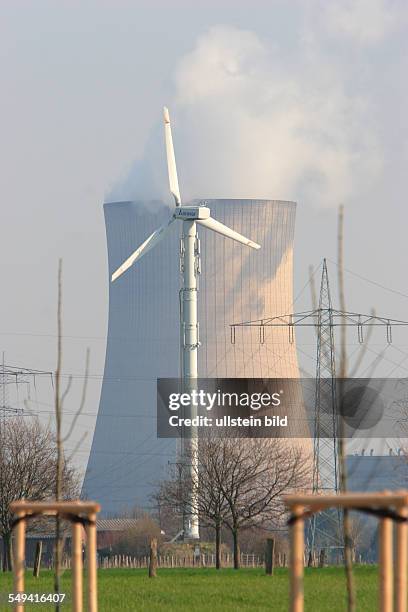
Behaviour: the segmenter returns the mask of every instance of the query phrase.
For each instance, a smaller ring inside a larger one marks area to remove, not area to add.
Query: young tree
[[[56,502],[61,501],[64,497],[64,476],[66,469],[66,464],[67,460],[64,451],[64,443],[69,440],[85,404],[87,386],[89,363],[89,349],[87,349],[84,382],[82,388],[82,393],[79,406],[69,426],[67,433],[63,436],[62,432],[63,418],[63,410],[64,402],[70,392],[72,381],[71,375],[64,390],[62,390],[61,378],[62,372],[62,307],[63,303],[62,296],[62,261],[60,258],[58,268],[58,291],[57,314],[57,365],[55,373],[55,399],[54,403],[55,413],[55,440],[56,448],[55,481],[54,493]],[[55,520],[55,562],[54,589],[55,593],[60,593],[60,581],[63,541],[61,529],[61,517],[57,514]],[[78,442],[70,457],[72,457],[88,433],[86,431]],[[58,600],[55,606],[55,610],[60,610],[60,602]]]
[[[344,400],[345,396],[344,379],[353,378],[356,374],[365,354],[367,344],[373,328],[369,326],[369,333],[358,355],[352,370],[349,370],[349,362],[347,352],[347,344],[345,316],[342,316],[342,324],[340,328],[340,355],[338,373],[338,408],[340,415],[345,415],[345,409]],[[344,564],[345,568],[347,589],[347,612],[356,612],[356,598],[353,571],[353,557],[354,553],[353,540],[353,530],[352,521],[349,509],[343,508],[343,515]],[[346,313],[346,305],[344,275],[344,207],[340,205],[338,215],[338,235],[337,239],[338,257],[338,284],[340,311]],[[347,492],[346,440],[344,434],[344,421],[342,417],[339,421],[338,444],[338,449],[340,473],[340,492]],[[372,309],[371,313],[374,317],[375,313]]]
[[[55,493],[57,456],[54,436],[48,428],[41,425],[37,418],[14,417],[6,419],[1,423],[0,438],[0,531],[3,541],[3,571],[12,570],[12,524],[13,516],[9,511],[10,502],[22,499],[41,501],[52,498]],[[66,460],[62,475],[62,495],[66,498],[76,497],[78,493],[78,477],[73,467]]]

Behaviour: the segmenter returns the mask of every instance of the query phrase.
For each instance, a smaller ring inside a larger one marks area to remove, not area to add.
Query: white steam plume
[[[376,66],[367,66],[364,48],[371,49],[389,35],[398,22],[395,14],[384,15],[384,1],[373,0],[374,18],[365,22],[367,0],[329,4],[315,2],[302,23],[294,48],[261,39],[256,33],[228,26],[215,26],[200,36],[191,52],[182,58],[175,72],[175,101],[169,103],[173,121],[175,145],[183,200],[212,197],[293,199],[318,206],[334,206],[363,194],[383,169],[383,151],[375,95],[360,84],[360,74],[374,73]],[[110,196],[141,199],[165,198],[169,202],[162,135],[157,124],[143,159],[134,166],[128,178]]]
[[[381,157],[372,127],[365,117],[368,101],[345,91],[341,75],[317,50],[313,41],[303,41],[301,55],[296,63],[283,57],[275,47],[270,48],[251,32],[220,26],[213,28],[199,39],[194,50],[182,60],[177,73],[177,90],[179,158],[188,194],[195,197],[232,197],[294,199],[328,206],[348,198],[357,182],[376,173],[381,165]]]

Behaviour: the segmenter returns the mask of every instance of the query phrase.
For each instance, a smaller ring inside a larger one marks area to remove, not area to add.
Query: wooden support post
[[[82,526],[79,522],[72,523],[72,602],[72,608],[73,612],[82,612],[83,608],[83,581],[82,577],[83,573],[82,546]]]
[[[25,552],[25,531],[26,529],[25,512],[21,511],[16,514],[16,518],[20,520],[16,526],[15,529],[16,540],[14,550],[14,592],[15,594],[24,592],[24,574],[25,566],[24,568]],[[17,603],[14,607],[15,612],[23,612],[25,605]]]
[[[408,561],[408,522],[402,522],[400,523],[396,523],[396,559],[395,582],[395,608],[396,612],[407,612],[407,583]],[[408,513],[408,508],[404,508],[399,511],[400,516],[407,519]]]
[[[33,572],[33,576],[37,578],[39,577],[40,573],[41,562],[42,552],[42,542],[41,540],[37,542],[36,547],[34,565]]]
[[[87,552],[88,586],[88,608],[89,612],[97,612],[97,571],[96,567],[97,559],[96,525],[96,513],[93,512],[88,514],[89,522],[86,529],[87,533]]]
[[[276,541],[272,538],[268,538],[266,541],[265,567],[266,574],[269,575],[273,575],[274,565],[275,542]]]
[[[150,548],[149,571],[149,578],[151,578],[156,577],[157,573],[157,538],[152,538],[150,544]]]
[[[304,520],[299,518],[291,525],[290,532],[291,562],[290,571],[290,612],[303,612],[304,608],[303,585],[304,563]],[[304,507],[295,504],[292,508],[292,515],[295,517],[300,517]]]
[[[392,546],[393,530],[392,520],[389,518],[381,518],[379,526],[379,562],[380,584],[379,592],[380,600],[380,608],[381,612],[393,612],[393,550]]]

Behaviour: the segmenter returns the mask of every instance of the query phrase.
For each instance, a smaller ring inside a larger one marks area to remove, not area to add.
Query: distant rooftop
[[[140,519],[130,518],[112,518],[110,519],[97,519],[97,532],[122,532],[136,527]],[[55,527],[50,525],[49,530],[41,529],[29,529],[26,537],[29,539],[54,539],[55,536],[54,531]],[[64,526],[63,531],[65,537],[71,537],[71,528],[68,526]]]
[[[141,519],[129,518],[114,518],[110,519],[97,519],[97,532],[110,531],[124,531],[136,527],[140,520]]]

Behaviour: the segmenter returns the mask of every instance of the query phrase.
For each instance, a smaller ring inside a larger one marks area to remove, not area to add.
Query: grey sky
[[[82,374],[86,345],[91,347],[91,373],[87,413],[96,414],[104,359],[107,307],[107,266],[102,204],[108,194],[151,196],[166,194],[163,141],[160,125],[162,105],[168,104],[173,114],[181,186],[186,197],[262,197],[298,200],[295,260],[295,295],[306,282],[308,264],[317,265],[324,255],[335,260],[336,206],[341,199],[346,207],[346,265],[355,272],[406,294],[407,221],[406,192],[408,152],[407,85],[408,61],[407,10],[405,2],[366,0],[322,2],[237,1],[201,2],[3,2],[1,6],[0,59],[2,77],[0,154],[2,207],[1,244],[2,261],[1,342],[8,363],[49,370],[55,365],[55,328],[57,257],[64,259],[64,328],[66,336],[64,360],[66,373]],[[408,320],[408,300],[347,275],[348,309],[368,312],[373,305],[379,313]],[[40,394],[46,419],[52,392],[43,384]],[[83,417],[75,432],[75,439],[92,426],[94,417]],[[65,410],[75,411],[80,382],[78,378]],[[296,310],[309,307],[307,290],[296,303]],[[150,169],[144,182],[136,180],[138,169]],[[91,437],[81,447],[80,460],[85,460]],[[407,337],[398,341],[407,350]]]

